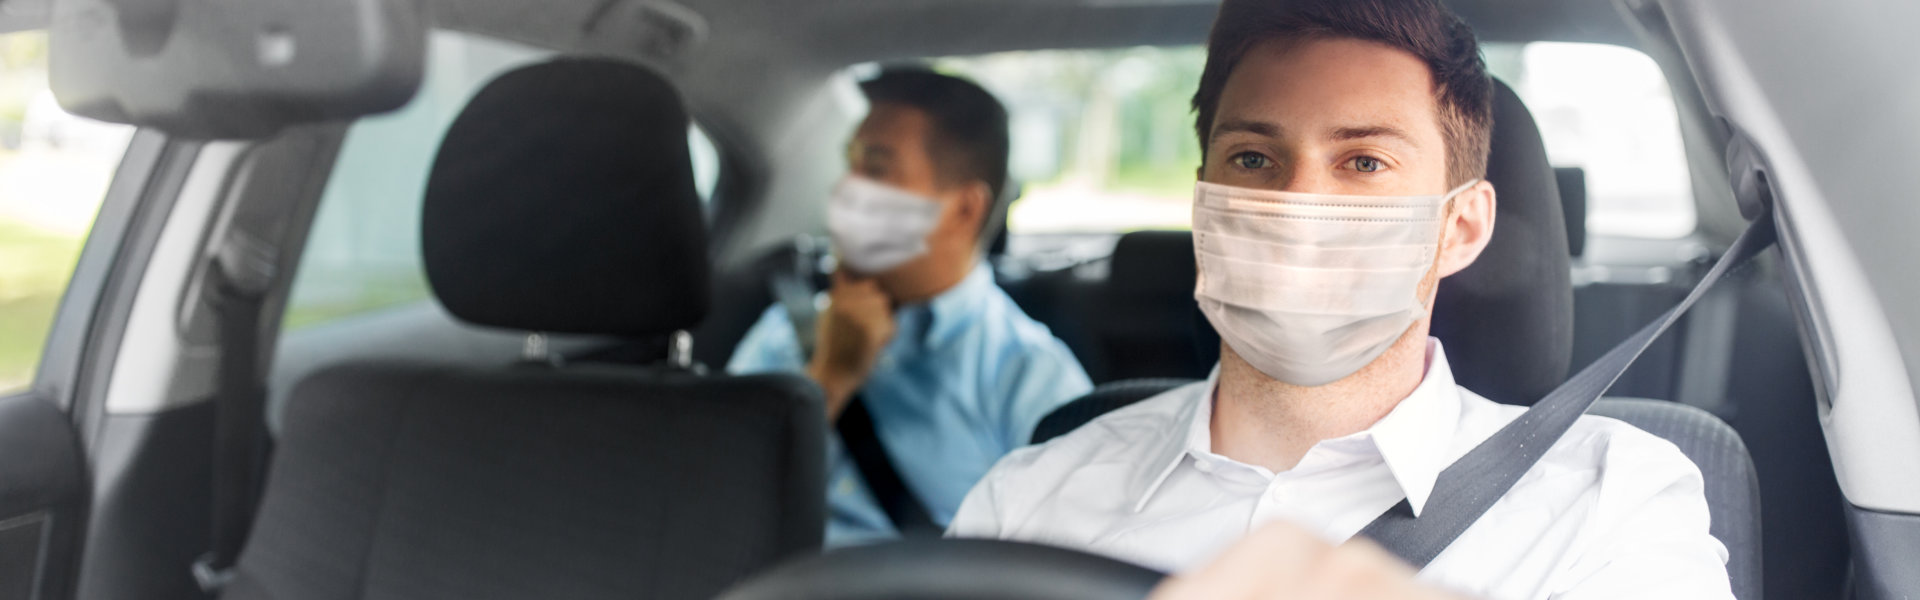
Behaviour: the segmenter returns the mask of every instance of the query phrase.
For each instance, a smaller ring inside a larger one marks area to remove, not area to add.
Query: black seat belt
[[[215,425],[213,453],[210,551],[195,561],[191,570],[202,591],[215,596],[232,577],[232,569],[247,538],[252,521],[257,491],[257,475],[262,472],[266,437],[264,415],[266,391],[259,367],[259,330],[265,294],[274,280],[276,267],[272,246],[235,229],[211,262],[207,291],[217,324],[220,353],[218,386],[214,397]]]
[[[944,531],[933,519],[925,507],[905,485],[879,438],[863,397],[857,393],[849,402],[836,423],[836,428],[851,458],[875,499],[894,526],[904,537],[937,537]]]
[[[1730,271],[1772,245],[1777,237],[1771,213],[1763,212],[1739,237],[1681,302],[1566,381],[1511,423],[1502,428],[1440,473],[1422,515],[1415,518],[1406,500],[1387,511],[1359,532],[1418,568],[1428,564],[1497,502],[1662,333],[1669,329],[1708,290]]]

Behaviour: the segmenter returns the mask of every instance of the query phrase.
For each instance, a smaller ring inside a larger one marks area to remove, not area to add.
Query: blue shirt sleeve
[[[796,335],[783,309],[777,304],[767,309],[739,343],[726,368],[728,373],[738,375],[762,373],[795,373],[804,375],[806,360],[801,354]]]
[[[999,396],[1008,402],[1000,418],[1005,452],[1028,445],[1033,431],[1040,421],[1055,409],[1092,391],[1093,387],[1083,368],[1067,347],[1050,333],[1021,345],[1019,351],[1010,356],[1011,363],[1004,367]]]

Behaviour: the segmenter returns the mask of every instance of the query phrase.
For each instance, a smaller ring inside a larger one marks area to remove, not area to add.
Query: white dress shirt
[[[1278,474],[1213,453],[1209,427],[1217,375],[1115,411],[1045,444],[1024,448],[1004,457],[966,497],[948,535],[1040,542],[1104,554],[1174,573],[1200,566],[1255,526],[1282,518],[1336,541],[1345,540],[1404,498],[1419,515],[1440,471],[1526,409],[1493,402],[1456,385],[1439,342],[1429,340],[1427,374],[1414,392],[1368,430],[1315,444],[1293,469]],[[1493,507],[1420,573],[1421,580],[1491,599],[1731,599],[1724,546],[1709,534],[1709,514],[1700,471],[1671,443],[1617,420],[1585,415]]]

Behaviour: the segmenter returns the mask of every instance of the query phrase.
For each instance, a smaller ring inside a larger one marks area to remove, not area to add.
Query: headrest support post
[[[553,361],[547,336],[539,332],[529,332],[524,339],[521,357],[524,362],[548,364]]]
[[[669,361],[675,367],[683,369],[690,368],[693,363],[693,337],[687,330],[682,330],[672,333],[669,351]]]

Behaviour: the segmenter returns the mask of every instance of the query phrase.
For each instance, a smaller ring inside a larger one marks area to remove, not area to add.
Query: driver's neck
[[[1320,387],[1301,387],[1274,380],[1244,361],[1227,345],[1223,343],[1220,370],[1210,425],[1213,452],[1242,463],[1260,466],[1276,473],[1291,470],[1316,443],[1363,431],[1377,422],[1413,392],[1424,378],[1428,328],[1425,319],[1413,326],[1381,356],[1353,375]]]

